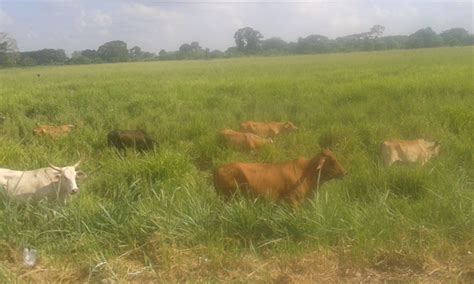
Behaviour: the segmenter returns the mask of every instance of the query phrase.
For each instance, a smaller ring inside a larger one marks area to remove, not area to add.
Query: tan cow
[[[241,150],[245,150],[249,151],[253,150],[257,150],[266,144],[273,143],[273,140],[270,138],[263,138],[255,134],[251,133],[245,133],[239,132],[229,129],[223,129],[220,133],[221,137],[226,144],[233,147]]]
[[[78,193],[79,189],[76,183],[76,178],[82,178],[86,175],[77,169],[81,161],[71,166],[62,167],[58,167],[50,164],[49,167],[26,171],[21,171],[6,169],[0,169],[0,193],[4,193],[9,197],[19,200],[36,202],[44,199],[51,200],[56,200],[65,203],[69,195]]]
[[[405,163],[413,163],[417,162],[423,165],[431,158],[438,155],[439,153],[440,146],[438,142],[430,142],[423,139],[417,139],[415,140],[387,140],[381,144],[381,154],[385,165],[390,166],[394,163],[398,161]]]
[[[282,200],[289,202],[296,208],[312,190],[315,187],[319,188],[319,186],[334,178],[341,178],[346,175],[346,171],[336,159],[334,155],[330,150],[326,149],[310,160],[302,158],[277,164],[249,163],[235,163],[225,165],[215,170],[214,175],[214,185],[217,192],[227,200],[240,191],[244,196],[253,197],[263,197],[267,199],[275,201]]]
[[[50,126],[52,125],[36,125],[38,126],[33,129],[33,135],[38,136],[48,136],[54,138],[56,138],[67,135],[75,126],[71,124],[67,124],[69,125]]]
[[[274,137],[280,134],[290,132],[298,129],[292,122],[281,123],[283,122],[265,122],[245,121],[240,124],[241,130],[243,132],[250,132],[258,135],[264,137]]]

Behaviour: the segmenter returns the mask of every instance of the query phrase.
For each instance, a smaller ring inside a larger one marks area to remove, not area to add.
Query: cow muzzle
[[[345,170],[342,174],[337,177],[337,179],[341,180],[342,179],[346,176],[348,172],[346,171]]]
[[[70,194],[75,194],[79,192],[79,188],[73,188],[72,190],[71,188]]]

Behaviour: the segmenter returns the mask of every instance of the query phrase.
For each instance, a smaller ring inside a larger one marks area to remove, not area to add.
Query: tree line
[[[275,55],[308,54],[362,51],[376,51],[392,49],[403,49],[424,48],[446,46],[461,46],[474,44],[474,36],[462,28],[452,28],[438,34],[429,27],[421,29],[410,35],[382,36],[385,29],[382,25],[375,25],[368,31],[331,39],[323,35],[314,34],[298,38],[296,42],[287,42],[280,38],[276,37],[265,39],[260,32],[250,27],[245,27],[236,31],[234,35],[235,45],[224,51],[202,48],[198,42],[184,43],[175,51],[162,50],[157,54],[150,52],[143,51],[137,46],[128,49],[126,42],[118,40],[104,43],[97,50],[89,49],[73,52],[69,58],[63,49],[44,49],[35,51],[19,52],[15,40],[6,33],[0,31],[0,66],[7,67],[44,65],[89,64],[138,61],[169,60],[182,60],[228,58],[253,55],[270,56]]]

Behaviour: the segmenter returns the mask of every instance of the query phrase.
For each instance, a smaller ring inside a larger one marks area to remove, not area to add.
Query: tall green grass
[[[25,170],[46,166],[48,162],[59,165],[71,164],[78,159],[77,150],[84,159],[82,168],[89,176],[80,185],[81,193],[64,207],[53,203],[19,204],[3,198],[0,204],[0,279],[12,281],[23,275],[20,253],[24,247],[35,247],[40,255],[39,266],[50,268],[51,274],[38,276],[51,281],[66,280],[94,281],[102,279],[133,280],[127,269],[143,267],[150,279],[178,281],[189,280],[275,280],[269,269],[259,269],[263,262],[289,263],[292,257],[306,258],[314,252],[333,254],[341,267],[371,268],[384,273],[396,269],[424,274],[433,262],[457,268],[447,276],[468,277],[472,271],[473,228],[474,152],[474,112],[473,49],[469,47],[364,53],[179,62],[161,62],[50,67],[0,70],[0,113],[8,118],[0,128],[0,167]],[[297,211],[283,204],[239,199],[226,204],[215,195],[211,179],[212,169],[227,162],[275,162],[316,155],[324,147],[330,147],[349,172],[344,180],[327,183]],[[281,137],[258,153],[235,152],[218,143],[217,132],[224,127],[238,129],[239,122],[247,119],[292,121],[300,128],[296,133]],[[441,143],[441,155],[423,167],[416,165],[383,168],[378,151],[380,143],[388,138],[437,140]],[[125,158],[106,146],[106,132],[115,129],[144,129],[160,143],[159,149],[147,154],[128,153]],[[75,123],[78,127],[70,136],[57,140],[33,137],[31,130],[37,123],[52,124]],[[232,274],[232,270],[245,272],[245,277]],[[303,271],[312,271],[312,267],[303,267]],[[257,260],[245,262],[246,256]]]

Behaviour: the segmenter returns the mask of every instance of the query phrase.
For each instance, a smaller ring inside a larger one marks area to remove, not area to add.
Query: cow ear
[[[57,172],[53,174],[53,179],[52,177],[53,182],[56,182],[60,180],[61,176],[61,172]]]
[[[76,171],[76,178],[80,179],[85,178],[88,176],[83,172],[81,171]]]
[[[317,168],[317,170],[321,170],[321,169],[323,166],[326,160],[326,157],[322,157],[319,161]]]

